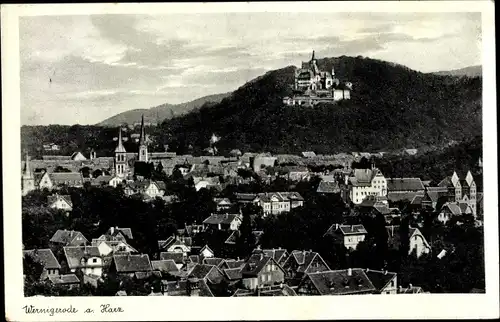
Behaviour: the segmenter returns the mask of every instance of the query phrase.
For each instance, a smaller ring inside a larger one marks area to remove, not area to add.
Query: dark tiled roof
[[[224,263],[224,259],[220,258],[213,257],[211,258],[204,258],[203,260],[203,264],[212,265],[219,267],[220,267],[220,265]]]
[[[388,192],[387,197],[391,202],[395,202],[399,201],[404,200],[412,201],[414,199],[417,194],[416,192]]]
[[[128,239],[133,239],[131,228],[126,228],[114,227],[113,234],[111,234],[111,231],[113,227],[111,227],[107,232],[106,234],[113,236],[115,236],[119,233],[120,233]]]
[[[178,272],[179,270],[176,264],[173,260],[157,260],[155,261],[151,261],[152,266],[153,270],[158,270],[164,272]]]
[[[243,260],[226,260],[225,262],[229,269],[237,268],[241,269],[245,265],[245,261]]]
[[[23,256],[27,255],[31,257],[35,261],[39,262],[40,263],[47,269],[60,269],[61,267],[59,263],[53,253],[52,250],[48,249],[36,249],[32,250],[24,250],[23,252]]]
[[[424,186],[420,178],[387,178],[387,188],[388,192],[395,191],[415,191],[424,190]]]
[[[212,265],[202,264],[196,264],[188,275],[189,278],[202,279],[206,278],[209,273],[212,269],[217,269],[216,266]]]
[[[82,258],[97,257],[101,257],[98,247],[92,246],[75,246],[71,247],[63,247],[69,269],[73,269],[81,266],[80,262]]]
[[[64,184],[65,182],[76,183],[78,184],[83,182],[83,177],[81,173],[77,172],[62,172],[58,173],[54,172],[49,174],[50,180],[55,184]]]
[[[340,188],[337,182],[335,181],[332,182],[328,181],[321,181],[318,186],[317,191],[319,193],[338,193],[340,192]]]
[[[389,282],[397,276],[397,274],[393,272],[382,271],[367,269],[366,268],[365,273],[376,289],[377,291],[381,291]]]
[[[126,255],[114,255],[113,258],[117,272],[120,273],[127,273],[145,271],[151,271],[152,269],[148,254],[132,255],[128,254]]]
[[[240,268],[230,268],[228,269],[224,269],[223,272],[227,279],[231,280],[231,281],[235,280],[242,279],[242,269]]]
[[[362,269],[356,268],[350,269],[320,272],[307,274],[307,275],[321,295],[338,295],[362,293],[374,292],[376,289]],[[351,276],[349,276],[349,271],[351,272]]]
[[[160,255],[160,259],[163,260],[173,260],[175,263],[180,264],[184,262],[184,254],[180,252],[161,252]]]
[[[196,264],[200,263],[200,256],[198,255],[191,255],[188,257],[189,259],[192,263],[196,263]]]
[[[216,225],[219,224],[223,224],[230,225],[236,218],[240,218],[240,214],[213,214],[207,218],[202,222],[205,224],[212,224]]]
[[[242,275],[254,276],[258,275],[260,272],[268,262],[270,260],[272,260],[272,258],[264,255],[265,254],[252,254],[246,263],[242,270]]]
[[[51,276],[48,277],[51,282],[55,284],[77,284],[81,282],[75,274],[65,274],[67,275]]]
[[[88,242],[88,240],[78,231],[58,230],[57,230],[50,240],[50,242],[63,244],[67,245],[70,244],[79,234],[82,238],[82,242]]]
[[[360,224],[356,225],[341,225],[333,224],[328,230],[325,234],[331,234],[338,230],[339,231],[344,235],[365,234],[367,234],[367,232],[363,225]]]

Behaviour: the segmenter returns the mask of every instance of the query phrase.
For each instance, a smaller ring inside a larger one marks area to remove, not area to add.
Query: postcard
[[[180,3],[2,5],[2,68],[5,279],[6,320],[12,321],[231,320],[499,318],[495,44],[494,3],[485,1],[357,2]]]

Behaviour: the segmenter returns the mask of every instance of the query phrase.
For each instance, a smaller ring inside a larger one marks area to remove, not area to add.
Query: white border
[[[2,5],[1,11],[2,35],[2,91],[4,207],[4,238],[6,302],[6,319],[11,321],[96,320],[102,321],[121,320],[193,320],[324,319],[419,318],[423,319],[440,318],[494,318],[499,316],[498,259],[498,224],[496,126],[496,104],[494,4],[488,1],[455,1],[391,2],[318,2],[266,3],[130,4]],[[482,12],[483,66],[483,138],[484,184],[485,218],[486,294],[446,295],[442,294],[393,296],[300,297],[248,298],[112,297],[64,298],[22,298],[21,226],[20,171],[20,95],[18,17],[22,15],[117,14],[148,14],[224,12],[265,12],[275,12],[444,12]],[[80,314],[50,316],[46,315],[25,315],[21,308],[29,303],[38,307],[57,306],[66,307],[70,305],[79,309]],[[126,313],[106,315],[98,312],[99,305],[105,303],[123,307]],[[87,308],[93,308],[96,313],[91,315],[81,313]]]

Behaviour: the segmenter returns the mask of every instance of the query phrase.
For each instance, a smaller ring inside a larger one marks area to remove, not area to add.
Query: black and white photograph
[[[69,10],[59,13],[54,10],[16,16],[17,27],[10,53],[18,56],[18,64],[10,68],[15,74],[18,111],[3,119],[4,127],[15,128],[8,137],[19,137],[3,150],[17,167],[3,169],[15,183],[4,189],[4,198],[19,206],[6,213],[17,224],[3,228],[17,234],[12,262],[18,262],[21,302],[11,311],[22,319],[56,319],[73,312],[49,304],[61,298],[70,303],[101,298],[94,310],[99,314],[118,314],[117,320],[133,308],[107,304],[102,298],[151,302],[150,296],[168,297],[153,303],[170,303],[171,297],[183,298],[187,310],[197,310],[187,303],[194,298],[253,298],[287,296],[335,301],[352,299],[394,303],[440,295],[496,296],[490,309],[498,317],[498,290],[498,278],[487,274],[487,256],[498,274],[498,256],[484,249],[498,245],[494,52],[486,62],[485,41],[494,31],[493,24],[485,31],[485,8],[493,10],[493,4],[473,10],[441,11],[335,11],[335,4],[313,4],[314,11],[299,2],[295,11],[268,10],[241,3],[241,10],[217,10],[225,4],[213,4],[203,13],[204,4],[191,4],[183,12],[146,5],[141,11],[70,11],[71,5],[51,5]],[[215,310],[216,301],[203,310]]]

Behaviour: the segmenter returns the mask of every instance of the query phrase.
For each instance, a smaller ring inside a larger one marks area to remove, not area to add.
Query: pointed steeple
[[[122,138],[121,127],[120,125],[119,132],[118,141],[118,145],[116,149],[115,148],[115,152],[124,152],[122,153],[126,152],[126,151],[123,145]]]
[[[144,121],[144,115],[142,115],[141,124],[141,131],[140,136],[139,145],[145,145],[145,138]]]
[[[315,52],[313,49],[311,61],[314,61],[315,59]]]

